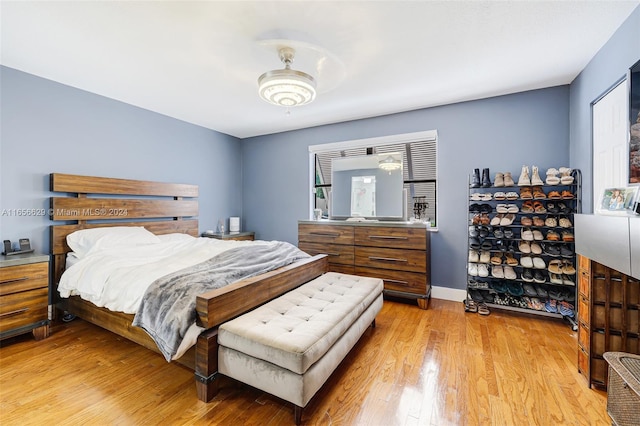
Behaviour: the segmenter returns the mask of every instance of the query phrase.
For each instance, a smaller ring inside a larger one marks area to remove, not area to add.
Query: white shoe
[[[546,265],[543,259],[539,257],[535,257],[532,259],[533,263],[533,267],[537,269],[546,269]]]
[[[518,181],[518,186],[531,186],[531,181],[529,177],[529,170],[528,166],[524,165],[523,164],[521,174]]]
[[[504,186],[507,187],[514,186],[514,182],[510,172],[505,172],[504,175]]]
[[[491,271],[492,276],[496,278],[504,278],[504,271],[502,266],[492,266]]]
[[[553,168],[549,168],[546,173],[546,177],[545,182],[548,185],[558,185],[560,182],[560,178],[557,176],[559,172],[557,169]]]
[[[511,280],[515,280],[517,277],[517,276],[514,270],[511,266],[504,266],[504,278]]]
[[[481,263],[489,263],[490,261],[490,252],[488,251],[482,251],[480,252],[479,261]]]
[[[541,179],[539,175],[539,171],[537,166],[532,166],[532,168],[531,185],[536,186],[540,186],[544,185],[544,183]]]
[[[477,251],[473,250],[469,250],[469,254],[468,261],[471,262],[478,262],[479,260],[479,256]]]
[[[575,177],[571,176],[572,169],[571,169],[567,167],[561,167],[559,170],[560,175],[561,173],[560,182],[564,185],[568,185],[573,183],[574,182],[574,178]]]
[[[478,276],[478,269],[476,264],[474,263],[469,263],[468,266],[468,271],[469,275],[474,276]]]
[[[477,265],[477,270],[478,276],[483,277],[488,277],[488,268],[486,264],[481,264]]]

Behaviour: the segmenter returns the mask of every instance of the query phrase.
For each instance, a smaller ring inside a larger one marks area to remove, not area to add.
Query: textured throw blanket
[[[213,289],[217,289],[236,281],[273,270],[310,256],[289,243],[277,241],[264,244],[249,245],[228,250],[206,261],[165,276],[152,283],[147,290],[132,324],[143,328],[154,340],[167,361],[171,361],[188,329],[196,320],[196,296]]]

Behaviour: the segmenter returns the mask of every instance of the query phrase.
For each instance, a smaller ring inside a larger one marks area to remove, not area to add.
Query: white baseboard
[[[459,289],[455,289],[444,287],[432,286],[431,291],[431,297],[438,299],[448,300],[453,301],[463,301],[467,296],[466,290]]]

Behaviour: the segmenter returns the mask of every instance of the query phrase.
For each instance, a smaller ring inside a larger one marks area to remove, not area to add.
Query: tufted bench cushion
[[[383,292],[383,280],[329,272],[252,311],[224,324],[219,327],[218,341],[219,345],[276,365],[297,374],[303,374],[330,349]]]

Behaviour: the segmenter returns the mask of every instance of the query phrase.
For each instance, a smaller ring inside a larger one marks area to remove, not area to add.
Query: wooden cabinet
[[[20,255],[20,257],[3,257],[0,261],[0,340],[31,331],[37,340],[48,337],[49,333],[48,305],[49,301],[49,256],[33,255]]]
[[[330,271],[380,278],[384,280],[385,294],[405,298],[415,299],[422,309],[426,309],[431,290],[430,279],[430,240],[428,231],[423,224],[421,226],[401,223],[364,222],[360,223],[337,221],[300,221],[298,227],[298,245],[300,249],[312,255],[321,254],[328,254]]]
[[[606,389],[608,381],[608,365],[603,356],[605,352],[625,352],[640,355],[640,281],[606,266],[582,256],[578,256],[578,319],[579,323],[578,338],[578,369],[592,387]]]

